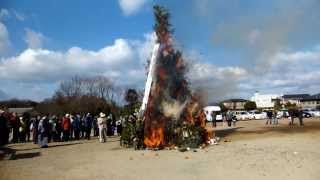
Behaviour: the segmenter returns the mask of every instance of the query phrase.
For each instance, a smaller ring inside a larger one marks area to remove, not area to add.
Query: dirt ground
[[[266,126],[262,120],[248,121],[239,121],[236,128],[227,128],[220,125],[216,131],[216,135],[221,137],[220,144],[197,150],[197,152],[190,151],[182,153],[175,150],[149,151],[136,151],[119,147],[119,138],[109,138],[107,143],[98,143],[97,139],[77,141],[62,143],[50,143],[48,149],[41,149],[32,143],[20,144],[12,144],[1,150],[0,155],[0,180],[57,180],[64,179],[69,180],[73,179],[82,180],[96,179],[111,180],[129,180],[133,179],[140,180],[149,179],[156,180],[161,179],[186,180],[190,179],[213,180],[222,179],[226,180],[231,179],[245,180],[267,179],[320,180],[320,119],[305,119],[305,126],[301,127],[297,125],[289,128],[287,120],[281,120],[278,126],[272,125]]]

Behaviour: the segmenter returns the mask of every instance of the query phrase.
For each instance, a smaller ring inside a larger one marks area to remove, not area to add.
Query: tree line
[[[75,76],[71,78],[60,82],[57,89],[51,98],[46,99],[40,102],[34,102],[36,101],[14,99],[0,102],[0,106],[13,108],[12,107],[20,108],[18,107],[34,107],[39,114],[47,114],[62,115],[68,113],[88,113],[97,114],[100,112],[111,113],[116,115],[123,114],[132,113],[135,109],[139,107],[142,97],[142,93],[134,89],[127,89],[116,86],[110,78],[103,76],[83,77]],[[120,106],[119,102],[125,103],[125,106]]]

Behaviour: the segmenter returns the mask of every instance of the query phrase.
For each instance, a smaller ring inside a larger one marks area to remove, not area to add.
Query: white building
[[[257,91],[252,98],[251,96],[251,101],[255,102],[257,106],[257,108],[266,109],[270,109],[274,107],[274,100],[277,99],[281,98],[281,95],[273,94],[259,94]]]

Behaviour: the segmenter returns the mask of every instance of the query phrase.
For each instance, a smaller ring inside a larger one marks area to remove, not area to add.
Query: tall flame
[[[180,144],[184,137],[180,135],[184,125],[188,125],[198,127],[199,131],[205,131],[205,120],[201,105],[197,96],[194,96],[189,89],[188,83],[185,77],[186,65],[180,52],[174,50],[172,41],[170,25],[168,21],[169,17],[169,13],[163,8],[158,6],[154,6],[156,21],[155,29],[158,41],[160,45],[156,52],[154,51],[157,55],[153,54],[147,81],[144,100],[147,99],[145,106],[144,117],[145,121],[144,134],[144,144],[150,148],[156,148],[170,145],[174,142]],[[204,133],[203,138],[199,140],[200,143],[206,142],[207,133]],[[151,79],[149,75],[153,75]]]

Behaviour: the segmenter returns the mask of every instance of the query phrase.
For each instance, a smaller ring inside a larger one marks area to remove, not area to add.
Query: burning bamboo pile
[[[200,97],[191,91],[186,77],[187,65],[182,56],[181,52],[174,49],[172,34],[173,31],[169,22],[170,15],[167,10],[159,6],[154,6],[155,21],[156,21],[154,28],[157,38],[150,64],[149,71],[142,107],[141,107],[144,123],[144,135],[143,142],[146,148],[155,148],[174,147],[172,146],[197,148],[207,142],[209,138],[208,133],[205,128],[205,116],[200,101]]]

